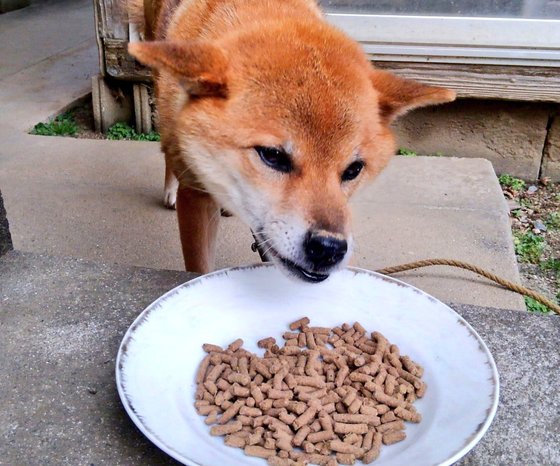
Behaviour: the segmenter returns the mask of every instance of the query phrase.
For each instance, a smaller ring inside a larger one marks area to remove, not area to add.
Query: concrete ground
[[[90,90],[90,77],[98,72],[97,51],[94,39],[92,6],[88,0],[54,1],[0,16],[0,40],[9,35],[0,52],[0,62],[8,64],[0,76],[0,113],[4,116],[0,131],[0,184],[9,218],[15,249],[148,267],[180,270],[182,266],[175,215],[161,207],[163,160],[155,143],[85,140],[31,136],[26,133],[34,124],[45,119]],[[440,257],[466,260],[515,281],[519,279],[512,247],[507,209],[490,163],[482,159],[420,158],[395,158],[387,171],[354,201],[356,241],[355,265],[373,269],[420,259]],[[469,273],[438,267],[401,275],[402,279],[445,301],[524,310],[522,298],[491,285]],[[247,228],[233,217],[222,221],[217,264],[218,268],[256,262],[259,257],[249,249],[252,239]]]

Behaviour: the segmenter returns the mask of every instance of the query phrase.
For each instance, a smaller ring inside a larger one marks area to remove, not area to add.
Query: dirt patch
[[[93,110],[91,98],[89,98],[81,104],[71,109],[70,113],[73,117],[78,129],[74,137],[86,139],[106,139],[106,135],[95,130],[93,115]]]

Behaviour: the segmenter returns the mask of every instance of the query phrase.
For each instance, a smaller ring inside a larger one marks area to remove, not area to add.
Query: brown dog
[[[450,101],[456,97],[454,92],[398,78],[386,72],[375,70],[358,44],[326,22],[314,0],[155,0],[146,11],[148,41],[130,44],[129,50],[138,60],[154,69],[162,146],[166,158],[168,187],[178,178],[177,211],[186,270],[204,273],[212,269],[220,205],[237,215],[252,229],[272,260],[290,274],[311,282],[323,281],[334,270],[347,262],[352,242],[348,199],[360,184],[374,177],[385,167],[396,148],[390,125],[395,118],[413,108]],[[173,192],[167,192],[167,202],[172,204]]]

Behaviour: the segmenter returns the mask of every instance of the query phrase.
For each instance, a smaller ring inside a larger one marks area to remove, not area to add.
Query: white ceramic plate
[[[197,414],[193,405],[195,388],[194,379],[197,367],[204,356],[201,345],[206,342],[225,346],[238,337],[242,337],[248,350],[260,353],[255,342],[263,337],[275,336],[279,341],[288,323],[303,316],[309,316],[313,326],[330,326],[358,321],[369,331],[378,330],[414,360],[425,366],[426,396],[414,404],[424,417],[420,424],[407,423],[405,441],[383,448],[376,465],[449,465],[468,452],[480,439],[492,422],[498,403],[498,375],[493,358],[482,340],[466,321],[446,305],[421,291],[397,280],[364,270],[348,269],[335,274],[325,282],[311,285],[288,279],[272,265],[263,265],[225,270],[201,277],[173,289],[146,308],[134,322],[124,337],[117,356],[116,377],[119,394],[127,412],[138,427],[153,443],[177,460],[187,465],[210,466],[266,465],[264,460],[245,456],[241,450],[224,446],[222,438],[211,437],[202,417]]]

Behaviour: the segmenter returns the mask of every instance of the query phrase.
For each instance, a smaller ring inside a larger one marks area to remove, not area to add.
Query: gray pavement
[[[0,53],[2,59],[19,53],[20,57],[11,61],[10,68],[0,79],[0,114],[4,116],[0,129],[0,183],[16,249],[147,267],[180,270],[182,266],[175,215],[161,207],[163,161],[156,144],[40,137],[25,134],[34,124],[53,114],[90,89],[90,77],[97,72],[97,52],[93,36],[91,3],[80,0],[71,9],[63,2],[47,2],[42,9],[26,9],[4,15],[0,19],[11,28],[11,39]],[[481,159],[419,158],[395,158],[386,172],[354,201],[356,242],[355,265],[374,269],[419,259],[438,257],[467,260],[515,281],[519,279],[512,247],[507,212],[491,164]],[[522,298],[491,285],[469,273],[439,267],[403,274],[401,278],[444,300],[487,306],[524,309]],[[249,249],[252,239],[247,228],[233,217],[222,221],[217,258],[217,268],[257,262],[259,257]],[[35,32],[29,47],[18,48],[31,24],[42,33]],[[44,37],[73,34],[75,27],[81,31],[69,40],[49,40]]]
[[[0,258],[0,330],[7,338],[0,338],[0,450],[0,466],[77,465],[108,465],[149,466],[178,464],[156,448],[135,428],[118,399],[114,378],[115,359],[119,343],[131,322],[147,305],[169,289],[192,278],[192,274],[107,264],[12,251]],[[560,449],[558,371],[560,353],[553,348],[560,337],[560,319],[556,316],[543,316],[511,310],[485,308],[469,305],[452,305],[480,334],[494,356],[500,376],[500,399],[497,414],[490,428],[473,450],[456,464],[477,466],[498,465],[519,466],[560,464]]]
[[[41,0],[32,2],[29,7],[0,16],[0,42],[2,46],[2,65],[0,69],[0,79],[3,79],[33,65],[37,64],[49,57],[74,48],[79,44],[94,37],[94,24],[92,2],[85,0]]]

